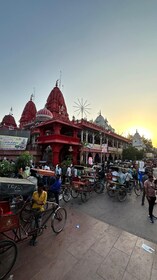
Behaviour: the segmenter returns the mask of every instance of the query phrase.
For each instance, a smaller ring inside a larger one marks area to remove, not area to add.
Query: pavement
[[[146,198],[145,201],[145,205],[141,207],[141,196],[136,196],[134,192],[130,195],[128,195],[126,200],[123,202],[118,201],[117,197],[110,198],[105,190],[104,193],[98,195],[98,194],[93,193],[89,199],[86,203],[81,203],[80,196],[76,199],[72,199],[69,203],[72,207],[97,219],[114,226],[122,229],[133,234],[148,240],[152,242],[157,243],[157,220],[153,225],[149,223],[148,214],[148,203]],[[157,216],[157,204],[156,204],[153,211],[155,216]]]
[[[11,272],[14,280],[157,280],[157,244],[152,242],[107,223],[97,219],[76,209],[70,204],[66,204],[66,206],[68,217],[66,225],[63,231],[57,235],[52,230],[50,225],[38,239],[38,245],[34,247],[28,245],[28,240],[18,245],[18,256],[16,264]],[[146,251],[142,246],[144,244],[154,249],[150,252]]]

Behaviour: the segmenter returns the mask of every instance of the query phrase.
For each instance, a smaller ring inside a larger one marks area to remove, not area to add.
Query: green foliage
[[[13,174],[15,171],[15,164],[8,162],[10,161],[4,160],[1,162],[0,163],[0,176],[3,177],[10,177],[12,173]]]
[[[127,137],[131,142],[133,138],[133,135],[129,134],[128,133]]]
[[[150,139],[146,139],[143,135],[142,138],[142,140],[145,145],[145,148],[146,152],[152,152],[153,148],[152,141]]]
[[[123,150],[122,156],[123,160],[134,160],[132,161],[136,160],[140,160],[144,158],[144,152],[145,151],[141,150],[140,151],[134,147],[131,146],[129,147],[128,148]]]
[[[27,166],[30,166],[30,163],[32,159],[32,155],[29,154],[29,152],[25,152],[21,154],[17,159],[15,163],[16,169],[16,171],[20,170],[18,169],[22,167],[23,169]]]
[[[142,160],[144,158],[144,154],[145,154],[144,150],[139,150],[141,151],[137,150],[137,160]]]
[[[64,163],[66,167],[70,166],[72,163],[72,156],[68,156],[64,161],[63,160],[61,164],[63,167]]]

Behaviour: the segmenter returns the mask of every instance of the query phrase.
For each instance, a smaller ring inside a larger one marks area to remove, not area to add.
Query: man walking
[[[145,173],[142,177],[142,183],[141,181],[142,185],[142,192],[143,190],[142,197],[142,201],[141,205],[143,206],[145,201],[145,191],[144,182],[148,179],[148,175],[149,175],[148,171],[145,171]]]
[[[153,214],[153,210],[156,198],[155,192],[156,188],[157,190],[156,185],[153,180],[153,175],[149,175],[147,180],[144,182],[145,192],[149,205],[149,214],[150,222],[153,223],[154,223],[154,219],[156,219],[157,217],[156,218]]]

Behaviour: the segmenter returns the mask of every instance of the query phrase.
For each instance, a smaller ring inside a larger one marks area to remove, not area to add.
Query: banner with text
[[[29,138],[21,137],[10,136],[4,135],[0,135],[0,150],[25,150],[26,148],[27,143],[28,139]]]

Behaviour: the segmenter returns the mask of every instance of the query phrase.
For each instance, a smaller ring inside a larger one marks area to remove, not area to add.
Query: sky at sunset
[[[117,133],[127,136],[128,133],[134,134],[136,130],[147,138],[152,140],[154,147],[157,147],[157,62],[157,0],[52,0],[0,0],[0,110],[0,123],[5,115],[9,114],[11,106],[13,110],[13,115],[17,123],[17,125],[25,105],[30,99],[31,94],[35,92],[34,102],[38,110],[44,107],[49,94],[55,85],[57,79],[61,78],[60,88],[64,96],[70,118],[74,115],[77,119],[81,117],[74,106],[78,100],[83,100],[90,108],[87,120],[95,120],[100,111]]]

